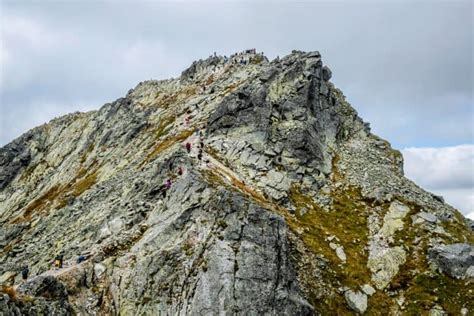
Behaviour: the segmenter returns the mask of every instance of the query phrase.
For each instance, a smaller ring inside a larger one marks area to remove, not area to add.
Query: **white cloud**
[[[444,196],[447,202],[459,209],[463,214],[474,213],[474,145],[461,145],[457,146],[436,148],[407,148],[402,150],[405,161],[405,173],[407,177],[413,180],[418,184],[434,193]]]
[[[52,27],[43,22],[30,17],[25,17],[5,10],[1,15],[0,42],[1,40],[0,59],[1,70],[0,89],[6,91],[19,88],[23,88],[29,83],[33,83],[38,84],[40,79],[45,76],[42,63],[37,60],[52,60],[62,52],[64,52],[64,48],[73,46],[76,42],[75,38],[61,29]]]

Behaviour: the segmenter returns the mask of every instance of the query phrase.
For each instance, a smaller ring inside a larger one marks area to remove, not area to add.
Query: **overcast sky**
[[[0,1],[0,145],[4,145],[32,127],[69,112],[92,110],[123,95],[140,81],[178,76],[193,60],[206,57],[215,51],[223,55],[254,47],[271,58],[288,54],[292,50],[320,50],[324,63],[332,69],[334,83],[343,90],[349,101],[366,121],[370,122],[374,132],[390,141],[396,148],[403,149],[407,165],[407,175],[428,189],[443,193],[449,202],[466,213],[473,211],[474,153],[473,145],[474,129],[473,90],[473,1],[354,1],[320,2],[220,1],[211,2],[63,1]],[[443,176],[433,177],[429,168],[433,168]],[[440,159],[452,159],[456,164],[440,163]],[[451,169],[456,167],[455,177]]]

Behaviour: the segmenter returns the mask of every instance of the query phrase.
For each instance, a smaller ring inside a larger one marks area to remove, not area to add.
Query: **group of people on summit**
[[[224,63],[228,63],[230,61],[234,64],[247,64],[251,61],[250,60],[247,55],[259,55],[263,57],[264,53],[263,52],[257,53],[255,48],[250,48],[252,49],[247,49],[241,52],[232,54],[228,58],[225,54],[224,57]],[[217,57],[217,53],[215,51],[214,54],[208,57],[212,58],[213,57]]]

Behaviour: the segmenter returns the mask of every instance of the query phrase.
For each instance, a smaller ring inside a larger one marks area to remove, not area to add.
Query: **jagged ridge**
[[[2,282],[19,284],[18,268],[28,262],[34,279],[16,289],[19,297],[3,296],[0,308],[9,312],[30,313],[34,310],[46,313],[167,314],[347,314],[355,312],[377,314],[388,309],[394,314],[444,310],[451,313],[472,312],[473,237],[461,215],[437,197],[422,190],[403,176],[403,157],[387,143],[375,136],[330,81],[331,71],[322,64],[320,53],[295,51],[281,60],[268,61],[266,57],[252,53],[236,54],[229,59],[217,56],[195,62],[176,79],[142,82],[124,97],[93,112],[72,114],[52,121],[29,132],[0,150],[0,219]],[[69,259],[68,268],[51,273],[50,261],[61,250]],[[91,253],[89,260],[74,265],[77,254]],[[189,154],[183,146],[188,142],[193,146]],[[164,185],[168,179],[173,183],[169,189]]]

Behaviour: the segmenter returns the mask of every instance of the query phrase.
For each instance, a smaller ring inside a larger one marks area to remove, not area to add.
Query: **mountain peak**
[[[8,313],[111,314],[320,314],[377,313],[387,310],[397,313],[447,312],[454,314],[474,311],[469,286],[473,276],[473,234],[462,215],[440,199],[403,177],[403,156],[386,141],[370,133],[370,129],[331,81],[332,71],[323,64],[320,53],[296,51],[271,61],[253,49],[230,56],[214,56],[196,61],[176,79],[142,81],[125,96],[92,112],[65,116],[33,130],[0,149],[0,233],[3,249],[0,253],[2,292],[0,309]],[[32,278],[21,284],[22,266],[28,265]],[[64,266],[52,269],[51,261],[62,253]]]

